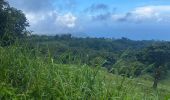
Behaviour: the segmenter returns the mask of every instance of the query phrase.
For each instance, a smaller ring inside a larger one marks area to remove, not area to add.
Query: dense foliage
[[[170,88],[166,85],[160,85],[157,92],[155,92],[150,88],[152,83],[150,81],[146,81],[139,79],[130,79],[116,75],[110,74],[105,70],[103,68],[99,67],[92,68],[92,67],[86,65],[58,64],[55,63],[53,58],[49,55],[45,57],[41,57],[41,52],[36,48],[30,48],[26,46],[16,45],[6,47],[0,47],[0,100],[9,100],[13,99],[16,100],[23,100],[21,99],[27,100],[34,99],[39,100],[43,99],[50,100],[57,99],[66,100],[70,99],[71,100],[79,99],[82,100],[86,99],[101,100],[116,100],[114,99],[123,100],[133,100],[131,99],[139,100],[143,99],[150,100],[167,100],[170,96],[169,91],[170,93]]]
[[[2,46],[2,44],[4,45],[8,45],[12,43],[18,38],[20,38],[24,36],[25,34],[26,36],[26,27],[29,26],[29,25],[25,16],[23,12],[19,10],[15,9],[17,8],[10,7],[10,6],[7,1],[3,0],[0,0],[0,41]]]
[[[170,97],[170,90],[168,85],[160,85],[156,92],[151,87],[150,89],[153,79],[155,87],[157,87],[158,80],[165,80],[169,74],[168,73],[170,69],[170,43],[165,41],[135,41],[125,38],[118,39],[102,38],[92,38],[88,37],[84,38],[78,38],[74,37],[70,34],[66,34],[53,36],[47,36],[31,35],[23,39],[26,35],[26,28],[28,25],[25,15],[21,11],[11,7],[5,0],[0,0],[0,100],[21,99],[29,100],[31,99],[42,100],[40,99],[54,100],[52,99],[71,100],[79,99],[86,100],[112,100],[133,100],[131,99],[139,100],[143,99],[154,100],[168,100]],[[143,80],[149,77],[153,77],[148,80]],[[148,77],[140,78],[144,75]],[[22,39],[27,43],[21,42]]]
[[[97,65],[107,68],[109,72],[113,72],[118,71],[119,74],[126,74],[128,77],[133,76],[138,76],[143,74],[148,73],[152,75],[154,71],[158,66],[159,65],[154,65],[159,63],[164,71],[164,75],[167,72],[170,58],[169,57],[169,49],[170,43],[165,41],[156,41],[152,40],[148,41],[136,41],[130,40],[126,38],[119,39],[97,38],[79,38],[73,37],[69,34],[64,34],[66,35],[47,36],[37,36],[35,35],[30,37],[30,41],[31,41],[33,45],[38,45],[41,50],[42,54],[44,55],[48,54],[48,50],[49,51],[55,60],[56,62],[61,63],[61,62],[65,64],[86,64],[94,67]]]

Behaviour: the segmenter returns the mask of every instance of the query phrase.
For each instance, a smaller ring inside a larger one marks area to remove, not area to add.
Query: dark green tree
[[[139,53],[137,55],[137,59],[143,63],[144,63],[149,66],[149,65],[153,65],[155,66],[151,69],[150,70],[151,73],[152,71],[154,78],[153,88],[156,89],[157,87],[157,85],[162,76],[165,75],[167,70],[166,65],[170,60],[170,45],[167,43],[163,43],[165,44],[159,44],[150,46],[144,49]]]
[[[10,6],[7,1],[3,0],[1,0],[0,3],[0,36],[1,44],[2,42],[5,46],[6,45],[10,43],[14,42],[15,39],[20,38],[26,35],[25,33],[27,32],[26,29],[29,25],[26,18],[24,14],[21,10],[17,10],[16,8],[10,7]]]

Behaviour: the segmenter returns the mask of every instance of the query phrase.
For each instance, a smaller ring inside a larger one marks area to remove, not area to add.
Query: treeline
[[[124,37],[120,39],[100,38],[92,38],[88,37],[84,38],[79,38],[73,37],[69,34],[63,34],[65,35],[47,36],[42,36],[34,35],[30,37],[32,44],[37,46],[38,45],[42,54],[42,55],[46,55],[50,54],[54,59],[56,63],[69,64],[86,64],[93,67],[97,67],[98,66],[106,68],[109,72],[113,73],[117,73],[121,75],[125,75],[128,77],[137,77],[141,75],[147,74],[153,77],[156,83],[154,84],[157,84],[159,80],[163,79],[165,78],[167,73],[170,68],[170,42],[164,41],[156,41],[152,40],[146,41],[136,41],[125,38]],[[158,86],[153,86],[156,87]]]
[[[151,73],[155,70],[149,67],[159,61],[157,59],[160,57],[162,57],[160,62],[165,63],[161,60],[166,59],[166,63],[170,59],[167,57],[163,57],[162,53],[166,55],[167,54],[168,55],[170,43],[165,41],[156,41],[152,40],[148,41],[135,41],[125,38],[118,39],[100,38],[88,38],[90,37],[84,38],[79,38],[73,37],[69,34],[63,34],[65,35],[47,36],[31,36],[31,41],[35,44],[37,40],[38,41],[37,43],[43,48],[42,52],[45,53],[45,46],[48,46],[50,51],[56,60],[57,61],[59,61],[63,63],[71,63],[75,64],[77,63],[93,65],[98,65],[96,64],[106,67],[110,70],[114,69],[116,67],[122,70],[118,72],[130,74],[127,70],[131,71],[133,70],[129,68],[130,66],[135,67],[135,66],[140,68],[135,68],[136,72],[132,72],[133,74],[136,73],[135,75],[138,75],[143,72],[147,72]],[[120,68],[124,66],[126,68]],[[138,65],[133,65],[136,64]]]

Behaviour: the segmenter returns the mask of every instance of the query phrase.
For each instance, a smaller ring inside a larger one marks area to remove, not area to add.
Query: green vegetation
[[[29,26],[29,25],[26,18],[24,14],[21,10],[17,10],[16,8],[10,7],[10,5],[4,0],[0,0],[0,39],[1,45],[4,45],[5,46],[13,43],[16,39],[21,38],[23,38],[28,32],[26,31],[26,27]]]
[[[169,51],[170,43],[165,41],[153,41],[155,40],[147,41],[133,41],[126,38],[118,39],[96,38],[80,38],[72,37],[68,33],[68,37],[67,35],[58,35],[54,37],[52,36],[33,36],[29,37],[29,41],[31,42],[31,45],[35,45],[33,46],[39,45],[40,50],[42,53],[42,55],[47,55],[49,49],[49,51],[56,62],[62,64],[82,64],[80,65],[86,64],[90,66],[94,66],[99,65],[108,69],[109,72],[113,72],[118,71],[119,74],[124,74],[128,76],[129,77],[137,77],[143,74],[149,74],[154,77],[155,71],[159,68],[157,67],[162,66],[161,70],[160,68],[162,74],[160,76],[161,79],[165,79],[164,78],[168,72],[169,68],[170,70],[169,63],[170,62]]]
[[[107,99],[130,100],[134,99],[137,100],[145,99],[154,100],[164,100],[168,99],[170,95],[170,88],[164,85],[160,85],[158,90],[156,91],[151,88],[151,81],[144,81],[137,78],[131,79],[124,77],[116,75],[110,74],[104,69],[98,66],[94,68],[92,68],[86,65],[72,65],[58,64],[54,63],[54,61],[50,56],[42,57],[41,56],[37,49],[30,49],[23,46],[9,46],[11,47],[0,48],[0,89],[0,99],[59,99],[90,99],[103,100]]]
[[[43,99],[48,100],[58,99],[67,100],[83,99],[92,100],[142,100],[140,99],[149,100],[166,100],[170,99],[170,89],[169,85],[170,67],[170,42],[164,41],[135,41],[125,38],[119,39],[97,38],[78,38],[74,37],[70,34],[51,36],[44,36],[32,35],[28,36],[26,28],[28,25],[24,14],[20,11],[14,8],[11,8],[8,3],[3,0],[0,0],[0,100],[28,100],[32,99],[39,100]]]

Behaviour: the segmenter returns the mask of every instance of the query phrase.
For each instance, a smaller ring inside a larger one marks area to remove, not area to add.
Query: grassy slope
[[[105,100],[109,99],[118,100],[142,100],[140,99],[149,100],[168,100],[168,96],[170,99],[170,88],[166,85],[160,85],[158,91],[154,91],[151,87],[152,83],[150,81],[146,81],[139,79],[130,79],[107,73],[108,72],[101,68],[91,68],[85,65],[84,66],[80,65],[63,65],[55,64],[51,58],[49,57],[44,58],[40,56],[38,50],[31,49],[17,46],[12,46],[4,48],[0,47],[0,99],[62,99],[66,100],[71,99],[88,99]]]

